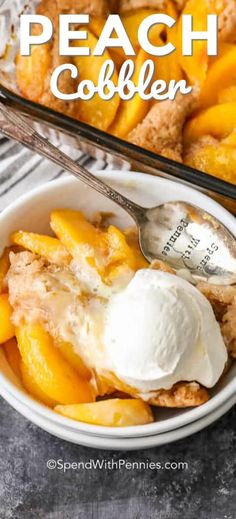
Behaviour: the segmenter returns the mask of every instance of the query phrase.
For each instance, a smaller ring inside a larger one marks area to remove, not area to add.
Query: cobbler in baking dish
[[[31,56],[16,56],[16,78],[20,93],[26,98],[56,110],[143,148],[210,174],[232,183],[236,184],[236,78],[235,74],[236,62],[236,0],[122,0],[118,1],[100,0],[83,1],[61,0],[54,2],[43,0],[38,4],[37,13],[51,18],[54,26],[54,36],[49,43],[33,46]],[[79,80],[71,77],[70,71],[65,71],[60,75],[59,84],[60,91],[68,94],[75,92],[79,81],[90,80],[97,84],[99,72],[103,63],[109,58],[115,62],[114,82],[116,82],[120,67],[127,58],[122,48],[112,48],[105,51],[103,56],[59,56],[58,17],[61,13],[66,14],[84,13],[90,15],[90,24],[84,28],[87,32],[87,42],[73,40],[73,45],[87,45],[93,52],[109,13],[119,13],[123,24],[135,51],[135,70],[133,78],[135,84],[144,61],[151,58],[155,65],[155,79],[164,80],[168,85],[171,80],[179,81],[186,78],[188,85],[193,86],[193,93],[186,95],[178,94],[174,100],[156,101],[145,101],[137,94],[128,101],[121,100],[117,94],[109,101],[103,100],[96,93],[91,100],[64,101],[55,97],[50,90],[50,79],[55,68],[68,62],[77,65],[79,72]],[[182,14],[193,14],[195,31],[205,31],[207,27],[207,15],[214,14],[219,15],[219,52],[217,57],[209,57],[207,51],[207,41],[194,41],[193,56],[182,56]],[[137,35],[140,23],[148,16],[157,13],[164,13],[176,20],[176,24],[170,29],[159,24],[151,28],[149,34],[150,41],[157,46],[164,45],[168,39],[176,47],[176,51],[166,56],[156,58],[147,54],[140,46]],[[36,35],[42,29],[36,24],[33,29]]]

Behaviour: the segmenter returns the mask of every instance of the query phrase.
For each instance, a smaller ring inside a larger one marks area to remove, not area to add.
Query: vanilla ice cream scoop
[[[145,269],[137,272],[133,279],[123,291],[111,298],[106,314],[104,337],[105,348],[113,370],[119,378],[139,391],[144,394],[151,391],[161,389],[169,389],[176,383],[180,381],[195,381],[207,387],[213,387],[219,379],[223,371],[227,358],[227,351],[217,322],[210,304],[206,298],[192,285],[180,277],[156,270]]]

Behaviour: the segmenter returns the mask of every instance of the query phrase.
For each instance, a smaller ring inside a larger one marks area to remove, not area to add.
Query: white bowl
[[[117,439],[150,437],[150,442],[152,437],[182,428],[201,420],[202,429],[205,423],[204,418],[219,415],[219,410],[235,404],[236,386],[236,363],[212,392],[212,398],[205,404],[197,408],[184,410],[156,409],[156,422],[148,425],[122,428],[101,427],[78,422],[62,417],[43,405],[32,399],[23,389],[12,373],[2,351],[0,351],[0,390],[4,398],[7,394],[16,409],[23,413],[21,406],[28,410],[28,417],[35,415],[46,421],[48,429],[61,437],[58,431],[63,429],[65,435],[78,434],[93,436],[102,438]],[[111,202],[73,178],[51,182],[23,197],[0,215],[0,252],[9,242],[9,236],[13,231],[20,229],[45,233],[50,233],[49,218],[51,210],[60,207],[74,208],[82,210],[88,216],[92,216],[94,212],[101,210],[115,213],[114,223],[122,227],[129,225],[132,221],[126,213]],[[97,173],[98,176],[135,201],[145,206],[153,206],[166,201],[175,200],[190,201],[215,215],[236,236],[236,226],[234,217],[218,204],[204,195],[188,187],[157,177],[129,172],[120,172],[112,171]]]
[[[177,429],[163,433],[149,436],[126,438],[107,437],[95,435],[87,434],[78,430],[65,428],[63,423],[61,424],[51,422],[47,417],[43,416],[27,406],[5,391],[1,389],[2,395],[7,402],[17,411],[30,421],[47,432],[59,438],[72,443],[88,447],[109,450],[137,450],[151,448],[174,442],[185,438],[196,433],[212,424],[220,418],[232,408],[236,403],[236,395],[213,412],[198,420]]]

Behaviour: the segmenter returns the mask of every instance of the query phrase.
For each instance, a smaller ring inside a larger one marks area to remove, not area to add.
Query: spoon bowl
[[[151,262],[157,259],[167,262],[170,266],[184,276],[188,272],[195,278],[202,279],[217,284],[231,284],[236,282],[236,244],[233,235],[217,219],[207,212],[196,206],[185,202],[169,202],[156,207],[145,210],[142,217],[138,216],[140,245],[144,256]]]

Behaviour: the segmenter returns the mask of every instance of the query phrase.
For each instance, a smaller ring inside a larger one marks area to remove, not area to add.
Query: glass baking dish
[[[48,108],[25,99],[18,93],[15,78],[15,56],[19,46],[19,15],[24,12],[33,13],[39,0],[31,0],[27,2],[20,0],[0,0],[0,32],[1,36],[0,47],[0,92],[5,98],[6,103],[19,110],[36,123],[36,129],[58,144],[68,144],[74,147],[78,147],[95,158],[104,160],[114,168],[135,170],[161,176],[193,186],[209,195],[236,214],[236,186],[194,169],[166,158],[117,138],[109,134]]]

